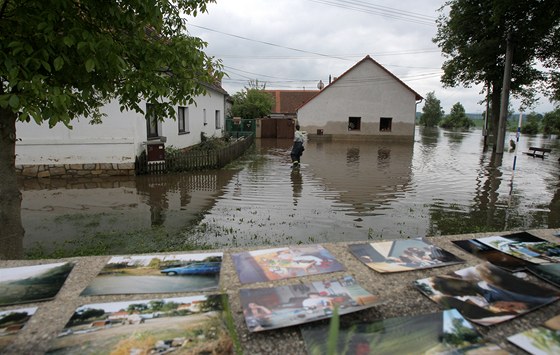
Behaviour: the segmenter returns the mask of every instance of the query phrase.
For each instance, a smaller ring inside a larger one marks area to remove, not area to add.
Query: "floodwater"
[[[146,176],[96,181],[26,181],[22,183],[22,218],[26,233],[22,243],[23,256],[34,257],[100,254],[116,254],[179,250],[197,247],[253,246],[400,238],[476,232],[560,227],[560,140],[539,136],[521,136],[516,151],[505,152],[500,160],[484,150],[481,131],[457,132],[417,127],[414,143],[380,142],[346,142],[308,141],[303,155],[301,169],[291,170],[289,155],[291,141],[271,139],[256,140],[255,147],[232,166],[222,170],[159,176]],[[530,146],[546,146],[553,150],[545,160],[521,154]],[[516,138],[508,133],[507,140]]]

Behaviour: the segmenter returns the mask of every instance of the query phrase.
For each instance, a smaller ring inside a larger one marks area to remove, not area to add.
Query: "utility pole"
[[[503,83],[501,96],[500,117],[499,115],[498,133],[496,143],[496,149],[495,153],[499,154],[503,154],[504,148],[505,134],[506,128],[506,124],[508,112],[509,96],[511,81],[512,64],[513,56],[513,44],[512,37],[511,33],[508,33],[507,40],[507,45],[504,70]]]

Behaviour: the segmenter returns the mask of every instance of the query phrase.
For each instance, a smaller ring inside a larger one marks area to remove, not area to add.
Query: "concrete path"
[[[276,286],[327,279],[333,276],[352,275],[366,290],[381,297],[387,301],[385,305],[342,316],[342,322],[359,322],[435,312],[441,310],[439,306],[424,296],[411,285],[413,281],[421,278],[439,275],[477,264],[482,261],[451,244],[452,240],[470,239],[490,235],[504,235],[512,232],[469,234],[450,236],[441,236],[429,238],[430,242],[466,260],[467,264],[462,264],[438,268],[392,274],[380,274],[370,269],[349,253],[346,243],[321,243],[347,268],[346,272],[247,285],[241,285],[238,278],[233,264],[231,254],[246,250],[254,250],[258,248],[240,248],[225,250],[220,280],[220,291],[229,294],[230,305],[237,332],[244,354],[306,354],[302,337],[298,326],[256,333],[250,333],[247,328],[243,316],[239,298],[239,289],[243,287],[247,288]],[[63,261],[74,261],[76,265],[55,300],[0,308],[0,311],[31,306],[38,306],[37,312],[20,332],[13,344],[4,350],[6,354],[43,354],[49,347],[53,339],[63,328],[75,309],[83,304],[135,299],[146,299],[147,295],[120,296],[99,296],[79,297],[80,293],[93,279],[109,259],[109,256],[65,258]],[[476,327],[486,339],[495,343],[514,354],[524,354],[524,352],[509,343],[506,337],[539,325],[546,320],[560,313],[560,300],[552,304],[502,324],[489,327]],[[0,268],[49,263],[62,260],[0,260]],[[527,231],[537,236],[552,242],[560,243],[560,238],[553,235],[559,230],[547,229]],[[184,292],[172,294],[147,296],[155,298],[185,296]],[[531,281],[554,288],[529,274]],[[262,249],[270,248],[263,245]]]

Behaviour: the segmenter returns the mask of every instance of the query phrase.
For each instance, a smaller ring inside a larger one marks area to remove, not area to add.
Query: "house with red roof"
[[[315,96],[297,109],[297,118],[302,130],[306,131],[312,136],[321,134],[332,139],[357,139],[366,140],[370,139],[413,140],[415,129],[415,118],[417,105],[424,98],[368,55],[328,85]]]

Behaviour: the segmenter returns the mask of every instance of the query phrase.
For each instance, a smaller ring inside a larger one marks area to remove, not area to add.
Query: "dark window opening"
[[[154,108],[152,104],[146,104],[146,110],[147,132],[147,137],[150,138],[155,138],[159,137],[159,124],[158,120],[154,111]]]
[[[355,130],[359,131],[361,128],[361,117],[349,117],[348,124],[348,130],[350,131]]]
[[[392,118],[388,117],[381,117],[380,119],[380,123],[379,130],[382,132],[390,132],[392,129]]]

